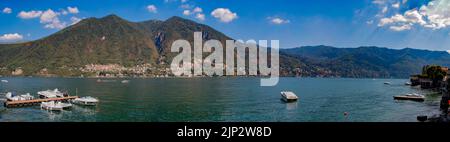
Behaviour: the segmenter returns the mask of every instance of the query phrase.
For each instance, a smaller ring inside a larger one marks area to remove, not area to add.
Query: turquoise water
[[[119,79],[115,82],[97,83],[95,79],[63,78],[0,78],[8,80],[10,83],[0,83],[0,92],[13,91],[24,93],[30,92],[35,95],[37,91],[58,88],[62,90],[67,90],[73,95],[78,91],[78,96],[89,96],[98,97],[101,101],[97,107],[84,107],[76,106],[70,110],[59,112],[50,112],[42,110],[38,106],[21,108],[8,108],[0,107],[0,122],[31,122],[50,122],[98,122],[122,121],[141,122],[219,122],[226,121],[239,122],[243,121],[260,122],[349,122],[391,122],[416,121],[416,116],[438,114],[440,95],[427,95],[426,102],[394,101],[392,96],[415,92],[423,94],[429,94],[429,92],[403,85],[408,80],[402,79],[347,79],[325,78],[281,78],[279,84],[274,87],[259,87],[260,78],[231,78],[153,79],[133,79],[127,84],[122,84]],[[286,104],[281,101],[279,93],[284,90],[294,91],[300,98],[298,102]],[[344,112],[349,112],[348,117],[343,116]],[[384,85],[388,80],[393,85]]]

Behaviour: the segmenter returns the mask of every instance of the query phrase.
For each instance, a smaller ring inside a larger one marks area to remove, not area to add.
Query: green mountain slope
[[[7,75],[19,68],[23,71],[22,75],[33,75],[38,74],[44,69],[53,74],[74,76],[80,74],[80,70],[87,65],[93,64],[102,65],[115,64],[126,67],[131,67],[146,64],[155,66],[154,71],[163,68],[167,68],[172,59],[177,53],[170,53],[171,44],[177,39],[186,39],[193,44],[194,32],[202,32],[204,41],[210,39],[217,39],[225,45],[225,41],[231,38],[209,26],[175,16],[164,21],[154,20],[139,22],[131,22],[114,15],[110,15],[102,18],[89,18],[49,36],[35,41],[13,44],[0,44],[0,75]],[[280,57],[281,75],[286,76],[314,76],[337,77],[407,77],[411,74],[419,73],[423,65],[430,64],[436,64],[446,66],[450,66],[450,54],[445,52],[410,49],[395,50],[386,48],[372,47],[348,48],[338,48],[327,46],[307,46],[298,48],[284,49],[280,50]]]
[[[450,66],[450,54],[443,51],[433,51],[413,49],[408,48],[400,50],[376,47],[343,48],[338,48],[327,46],[307,46],[303,47],[281,50],[283,55],[289,56],[297,59],[305,64],[309,65],[311,67],[304,67],[306,73],[302,75],[311,76],[326,76],[349,77],[382,77],[386,78],[393,77],[399,77],[404,78],[410,75],[419,73],[424,65],[431,64],[435,64],[445,66]],[[322,70],[322,72],[318,72],[314,70]]]

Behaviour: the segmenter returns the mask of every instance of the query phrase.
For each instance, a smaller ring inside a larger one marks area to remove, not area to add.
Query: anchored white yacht
[[[99,101],[98,99],[93,97],[88,96],[86,97],[77,98],[73,100],[72,99],[72,103],[80,105],[86,105],[91,106],[96,105],[100,102]]]
[[[298,100],[298,98],[293,92],[289,91],[283,91],[282,93],[281,91],[281,96],[283,101],[288,102],[294,102]]]
[[[39,96],[39,98],[55,98],[69,96],[65,93],[63,93],[58,90],[59,89],[55,89],[53,90],[40,91],[37,93]]]
[[[30,95],[30,93],[20,95],[14,92],[7,92],[5,96],[8,101],[19,101],[30,100],[34,99],[34,97]]]
[[[46,110],[55,111],[61,111],[65,109],[71,108],[72,106],[73,105],[69,103],[65,103],[59,102],[52,101],[48,102],[42,102],[41,104],[41,108]]]
[[[423,95],[422,95],[415,93],[409,93],[405,95],[395,96],[394,97],[395,100],[409,100],[423,102],[425,100],[425,96]]]
[[[8,80],[1,80],[2,83],[8,83]]]

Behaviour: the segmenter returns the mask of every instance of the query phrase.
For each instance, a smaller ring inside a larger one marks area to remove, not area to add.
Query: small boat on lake
[[[35,98],[29,94],[30,93],[20,95],[14,92],[9,92],[5,94],[5,98],[6,96],[7,101],[20,101],[31,100]]]
[[[37,94],[40,96],[38,97],[43,99],[47,98],[55,98],[66,97],[69,95],[66,93],[61,92],[57,89],[55,89],[53,90],[39,91]]]
[[[112,80],[104,79],[106,80],[101,79],[97,79],[97,81],[95,82],[102,83],[108,83],[117,82],[117,80]]]
[[[385,85],[391,85],[391,82],[384,82]]]
[[[415,93],[409,93],[405,95],[395,96],[394,97],[395,100],[409,100],[423,102],[425,100],[425,96],[423,95],[422,95]]]
[[[73,100],[72,99],[72,103],[80,105],[93,106],[98,104],[99,102],[99,100],[98,99],[93,97],[88,96],[86,97],[77,98]]]
[[[2,83],[8,83],[10,81],[6,80],[1,80]]]
[[[52,101],[48,102],[42,102],[41,104],[41,108],[46,110],[55,111],[61,111],[65,109],[71,108],[72,106],[73,105],[69,103],[65,103],[59,102]]]
[[[405,85],[412,85],[412,83],[410,82],[405,82]]]
[[[294,102],[298,100],[298,98],[293,92],[289,91],[283,91],[282,93],[281,91],[281,96],[283,101],[288,102]]]
[[[125,84],[131,82],[128,80],[122,80],[121,83]]]

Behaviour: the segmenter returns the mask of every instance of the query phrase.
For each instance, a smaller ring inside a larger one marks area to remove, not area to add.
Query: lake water
[[[0,122],[36,122],[64,122],[68,121],[83,122],[125,121],[138,122],[218,122],[226,121],[239,122],[243,121],[248,122],[340,122],[348,121],[353,122],[378,122],[387,121],[391,122],[416,121],[416,115],[430,115],[439,113],[439,95],[427,95],[426,102],[400,101],[394,101],[392,96],[415,92],[423,94],[429,94],[429,92],[403,85],[407,79],[344,79],[322,78],[281,78],[279,84],[274,87],[259,87],[260,78],[230,78],[202,78],[182,79],[178,78],[160,79],[133,79],[127,84],[122,84],[119,79],[115,82],[97,83],[95,79],[63,78],[0,78],[8,80],[8,83],[0,83],[0,92],[15,91],[21,93],[31,93],[35,96],[37,91],[58,88],[62,90],[67,90],[74,96],[78,90],[78,96],[91,96],[99,98],[102,102],[94,107],[85,107],[75,106],[70,110],[66,110],[62,112],[50,112],[41,110],[39,106],[19,108],[8,108],[0,107]],[[299,97],[299,101],[295,103],[283,103],[280,99],[280,93],[283,89],[295,92]],[[383,82],[391,82],[391,85],[384,85]],[[344,117],[344,112],[349,112],[348,116]],[[1,94],[0,99],[5,97]]]

